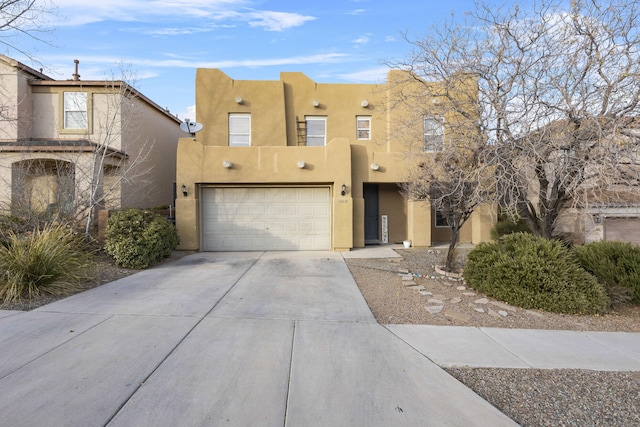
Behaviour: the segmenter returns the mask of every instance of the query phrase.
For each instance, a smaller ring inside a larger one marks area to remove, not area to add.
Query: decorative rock
[[[481,298],[474,301],[477,304],[488,304],[489,300],[486,298]]]
[[[403,278],[403,285],[408,287],[417,286],[417,283],[414,281],[405,281]]]
[[[430,276],[430,279],[436,279],[436,276],[432,276],[434,275]]]
[[[476,296],[476,293],[472,292],[464,292],[463,295],[466,296]]]
[[[489,303],[500,308],[504,310],[514,311],[515,313],[516,309],[516,308],[504,303],[496,301],[492,301]]]
[[[499,314],[495,311],[491,309],[488,309],[487,313],[492,316],[498,318],[502,317],[499,315],[501,314]]]
[[[399,269],[398,272],[402,274],[409,274],[409,270],[407,269]]]
[[[445,301],[449,299],[447,296],[440,294],[436,294],[435,293],[434,298],[444,301]]]
[[[424,290],[419,290],[419,293],[424,296],[431,296],[433,295],[432,292],[431,292]]]
[[[483,308],[475,307],[474,306],[474,310],[479,313],[483,313],[486,311]]]
[[[540,318],[543,318],[544,316],[543,314],[535,311],[530,310],[526,310],[526,313]]]
[[[410,274],[404,274],[406,275],[401,275],[403,281],[410,281],[414,279],[414,276]]]
[[[452,319],[458,320],[464,323],[467,323],[470,319],[471,321],[471,316],[467,314],[457,311],[458,310],[446,309],[443,314],[447,317],[454,318]]]
[[[499,314],[504,317],[508,316],[508,312],[503,310],[499,310],[498,313]]]
[[[457,303],[461,302],[461,298],[457,297],[452,298],[449,302],[452,304],[457,304]]]
[[[443,309],[444,307],[440,305],[441,306],[425,306],[426,310],[431,314],[436,314],[440,313]]]
[[[428,299],[429,304],[430,303],[437,304],[442,304],[443,302],[442,300],[435,298],[432,298]]]
[[[455,289],[462,291],[466,290],[466,287],[464,286],[459,286]]]
[[[417,285],[419,286],[415,286],[411,288],[419,291],[427,290],[426,289],[424,286],[421,285]]]

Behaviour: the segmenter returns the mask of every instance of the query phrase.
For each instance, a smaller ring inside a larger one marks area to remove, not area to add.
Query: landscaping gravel
[[[469,289],[462,280],[443,277],[433,267],[442,263],[445,250],[412,248],[396,251],[403,256],[399,259],[346,259],[347,264],[377,320],[384,324],[421,324],[515,328],[640,332],[640,308],[629,305],[617,306],[610,314],[599,316],[573,316],[512,307]],[[583,370],[552,370],[473,368],[446,368],[449,373],[514,420],[523,426],[640,426],[640,372],[607,372]],[[458,263],[463,264],[464,250]]]

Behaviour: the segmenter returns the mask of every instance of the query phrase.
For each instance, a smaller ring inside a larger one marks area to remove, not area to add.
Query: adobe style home
[[[424,84],[409,88],[394,84],[398,71],[391,71],[385,84],[325,84],[315,82],[300,72],[282,72],[278,81],[236,81],[217,69],[198,69],[196,76],[196,120],[204,127],[192,137],[183,137],[178,142],[176,219],[181,249],[209,251],[262,250],[322,250],[345,251],[371,244],[401,243],[407,239],[415,247],[426,247],[449,240],[449,228],[427,203],[408,200],[401,194],[398,184],[406,180],[408,170],[416,165],[419,156],[411,156],[412,150],[417,150],[421,156],[437,151],[446,139],[443,122],[457,118],[439,114],[436,98],[420,97],[428,110],[419,109],[419,117],[409,124],[412,112],[394,103],[396,93],[425,90]],[[462,230],[461,241],[476,243],[490,240],[492,217],[485,208],[477,211]]]
[[[75,73],[70,80],[56,80],[13,59],[0,55],[0,212],[4,214],[27,215],[47,213],[69,215],[81,218],[91,208],[118,209],[128,207],[150,208],[165,205],[173,205],[177,139],[184,135],[179,128],[180,121],[125,82],[112,80],[96,81],[82,81],[78,73],[78,61],[75,61]]]

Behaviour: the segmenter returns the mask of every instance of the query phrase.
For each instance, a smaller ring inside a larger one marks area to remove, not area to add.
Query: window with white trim
[[[425,116],[424,121],[424,151],[431,152],[442,151],[444,147],[444,118],[436,116]]]
[[[251,146],[251,114],[230,113],[229,116],[229,146]]]
[[[306,123],[306,146],[326,146],[326,117],[308,116],[305,117]]]
[[[356,116],[357,134],[357,140],[371,140],[371,116]]]
[[[63,120],[63,129],[88,129],[88,113],[87,115],[88,96],[87,92],[63,92],[63,107],[64,111]]]

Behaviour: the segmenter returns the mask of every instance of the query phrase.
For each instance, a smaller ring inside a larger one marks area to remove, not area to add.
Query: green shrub
[[[496,240],[505,235],[520,232],[526,233],[530,233],[529,227],[528,227],[523,219],[519,219],[515,222],[511,219],[504,213],[499,213],[498,216],[497,221],[494,227],[491,231],[491,237]]]
[[[113,213],[107,222],[105,236],[105,251],[114,258],[117,265],[127,268],[140,269],[145,269],[155,264],[163,258],[169,257],[178,245],[178,236],[174,225],[166,219],[148,211],[137,209],[128,209]]]
[[[636,303],[640,303],[640,247],[627,243],[615,241],[600,241],[591,243],[575,248],[578,259],[583,268],[595,276],[600,283],[604,285],[613,302],[622,302],[630,300]]]
[[[81,288],[82,282],[95,278],[96,272],[93,254],[81,238],[67,226],[57,224],[53,225],[46,225],[40,230],[22,236],[12,231],[8,232],[7,239],[0,247],[0,270],[2,277],[0,284],[0,299],[4,302],[15,301],[24,298],[32,298],[41,294],[65,295]]]
[[[465,267],[464,276],[471,288],[516,306],[570,314],[591,314],[608,312],[610,301],[604,287],[597,282],[596,278],[580,267],[574,253],[558,241],[545,239],[524,233],[515,233],[504,236],[495,243],[485,243],[478,246],[469,253]]]

